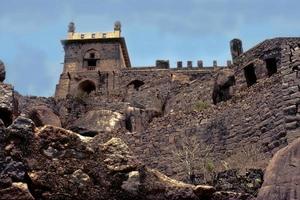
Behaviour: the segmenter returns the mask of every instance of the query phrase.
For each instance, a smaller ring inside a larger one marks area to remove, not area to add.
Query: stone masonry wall
[[[142,159],[150,166],[161,170],[172,176],[176,176],[177,172],[173,172],[170,160],[172,160],[172,149],[182,138],[187,137],[199,140],[203,140],[205,143],[213,145],[213,158],[219,160],[224,160],[233,154],[248,146],[255,145],[261,153],[267,158],[299,136],[299,130],[300,118],[298,106],[300,102],[299,82],[298,71],[294,71],[300,63],[300,51],[297,39],[292,41],[281,41],[279,45],[279,52],[280,66],[278,66],[278,72],[272,76],[259,79],[257,83],[250,87],[241,87],[235,92],[235,96],[230,100],[211,107],[200,112],[195,110],[191,112],[181,111],[168,114],[161,118],[155,118],[149,126],[144,132],[128,135],[124,138]],[[238,76],[238,84],[244,84],[244,77]]]

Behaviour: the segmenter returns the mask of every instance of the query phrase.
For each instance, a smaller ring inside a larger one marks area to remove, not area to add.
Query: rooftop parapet
[[[80,40],[93,39],[97,39],[116,38],[120,38],[121,36],[121,23],[117,21],[114,26],[114,31],[112,32],[75,32],[75,24],[72,22],[69,23],[68,30],[67,39],[65,40]]]

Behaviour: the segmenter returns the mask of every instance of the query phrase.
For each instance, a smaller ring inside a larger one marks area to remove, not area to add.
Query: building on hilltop
[[[146,66],[132,67],[127,49],[125,40],[121,35],[121,23],[116,21],[113,32],[97,32],[81,33],[75,31],[75,24],[71,22],[68,28],[67,38],[61,41],[63,45],[65,53],[63,72],[60,77],[59,83],[56,87],[55,98],[59,99],[64,98],[69,95],[74,96],[85,94],[95,93],[99,95],[114,93],[126,93],[127,88],[132,85],[136,88],[147,82],[151,82],[155,79],[160,79],[163,77],[169,77],[170,80],[174,78],[176,74],[188,74],[193,77],[198,77],[212,72],[217,67],[226,67],[224,66],[219,66],[215,60],[212,67],[204,67],[202,59],[197,61],[197,66],[193,66],[192,61],[187,61],[187,66],[183,67],[182,61],[177,61],[177,68],[170,68],[169,60],[163,60],[159,59],[155,61],[155,66]],[[230,61],[227,65],[231,65]]]
[[[59,83],[57,86],[55,96],[59,98],[63,98],[68,94],[74,94],[81,90],[89,93],[94,90],[99,90],[98,86],[98,82],[104,81],[105,77],[100,76],[101,72],[114,72],[122,69],[131,67],[130,61],[126,45],[125,40],[121,35],[121,23],[116,21],[113,32],[95,32],[83,33],[75,32],[75,24],[71,22],[68,30],[67,39],[61,41],[63,45],[65,53],[63,73],[61,75]]]

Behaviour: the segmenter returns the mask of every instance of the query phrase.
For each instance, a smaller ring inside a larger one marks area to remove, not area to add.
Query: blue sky
[[[233,38],[239,38],[243,40],[244,49],[248,49],[264,39],[281,36],[300,36],[300,14],[299,10],[300,0],[8,0],[2,0],[0,8],[0,59],[6,64],[7,72],[6,82],[13,84],[16,90],[25,95],[50,96],[54,94],[55,86],[58,81],[61,72],[64,53],[60,40],[66,37],[67,26],[70,21],[75,21],[77,32],[100,31],[112,31],[115,20],[120,20],[122,24],[122,34],[126,40],[132,64],[136,66],[153,65],[156,59],[169,59],[173,67],[178,59],[184,62],[191,59],[195,66],[196,60],[203,59],[205,65],[211,65],[213,60],[218,60],[218,64],[225,64],[230,57],[229,48],[229,41]]]

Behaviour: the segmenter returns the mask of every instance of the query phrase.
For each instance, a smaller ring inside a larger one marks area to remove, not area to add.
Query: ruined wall
[[[154,168],[158,168],[170,175],[175,176],[177,172],[174,172],[170,164],[172,159],[172,148],[185,137],[201,140],[208,144],[213,145],[213,156],[218,160],[226,160],[231,155],[245,147],[255,145],[260,153],[264,155],[266,159],[295,138],[299,137],[299,112],[298,105],[300,101],[299,84],[298,71],[293,71],[300,65],[300,58],[299,39],[291,40],[281,40],[275,46],[275,52],[280,52],[276,55],[280,62],[278,68],[278,72],[269,77],[262,73],[257,73],[262,75],[255,84],[248,88],[242,72],[236,69],[237,79],[237,83],[235,95],[231,100],[224,102],[201,111],[187,111],[188,109],[177,112],[172,112],[161,118],[155,118],[146,131],[139,133],[132,133],[129,137],[127,134],[126,139],[129,144],[146,163]],[[244,64],[252,61],[256,59],[256,55],[261,55],[269,49],[262,48],[252,49],[250,54],[244,58]],[[259,65],[261,70],[265,65]],[[263,43],[268,47],[270,45]]]

